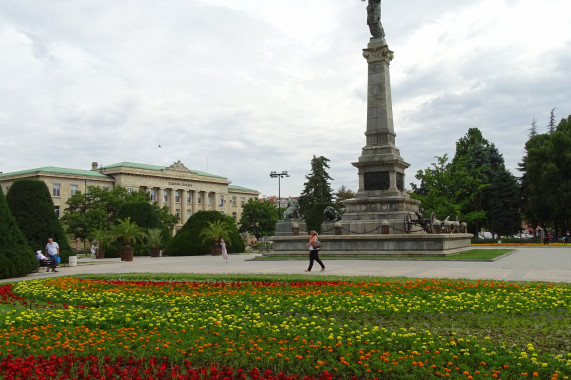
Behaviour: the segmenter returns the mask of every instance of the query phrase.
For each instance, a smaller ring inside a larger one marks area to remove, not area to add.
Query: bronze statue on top
[[[381,0],[368,0],[367,13],[367,25],[369,26],[370,32],[373,38],[385,38],[385,33],[381,23]]]

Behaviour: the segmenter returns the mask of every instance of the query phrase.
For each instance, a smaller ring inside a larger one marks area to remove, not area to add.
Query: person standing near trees
[[[48,238],[48,242],[46,245],[46,251],[47,255],[50,259],[50,260],[52,267],[52,271],[55,272],[59,272],[56,270],[59,256],[59,246],[57,242],[54,242],[52,238]]]
[[[224,262],[228,263],[228,257],[226,245],[224,238],[221,238],[220,243],[219,243],[221,248],[222,258],[226,261]]]
[[[318,239],[316,231],[312,230],[311,232],[310,239],[306,246],[308,246],[310,250],[310,261],[308,269],[305,270],[305,272],[310,272],[313,266],[315,260],[321,267],[321,271],[325,271],[325,267],[319,257],[319,249],[321,245]]]

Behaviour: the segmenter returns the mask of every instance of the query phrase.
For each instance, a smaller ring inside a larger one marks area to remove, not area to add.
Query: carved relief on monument
[[[175,162],[168,167],[166,168],[169,170],[183,171],[188,172],[192,172],[179,160],[176,162]]]
[[[404,189],[404,174],[402,173],[398,173],[397,171],[396,176],[396,183],[397,189],[403,191]]]
[[[389,189],[390,185],[390,179],[389,172],[373,172],[365,173],[364,178],[364,188],[366,191],[375,190],[385,190]]]
[[[366,58],[368,63],[383,62],[390,63],[394,57],[394,52],[390,50],[387,45],[383,45],[383,46],[371,49],[363,49],[363,57]]]

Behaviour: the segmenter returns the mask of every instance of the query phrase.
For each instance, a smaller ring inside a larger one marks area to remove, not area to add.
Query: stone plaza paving
[[[318,268],[309,274],[304,272],[309,260],[252,261],[258,254],[229,255],[229,263],[225,263],[220,256],[193,256],[152,258],[135,256],[133,262],[121,262],[119,258],[111,258],[99,260],[79,258],[77,267],[60,267],[57,273],[47,273],[42,269],[38,272],[21,278],[0,280],[4,282],[83,274],[128,273],[206,273],[219,274],[246,273],[269,274],[302,274],[312,276],[334,275],[343,276],[373,276],[419,278],[442,278],[485,279],[505,281],[532,281],[571,282],[571,246],[550,246],[516,247],[514,252],[491,262],[477,261],[439,261],[417,260],[368,260],[354,259],[332,260],[323,259],[327,271],[320,272]]]

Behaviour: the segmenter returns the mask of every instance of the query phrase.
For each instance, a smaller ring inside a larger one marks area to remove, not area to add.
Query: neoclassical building
[[[66,202],[76,191],[87,192],[89,186],[97,186],[103,188],[110,188],[119,185],[124,187],[131,191],[142,189],[150,194],[152,202],[156,201],[160,207],[168,205],[170,212],[180,217],[180,226],[185,223],[192,214],[200,210],[216,210],[233,217],[236,221],[240,220],[243,207],[246,202],[251,199],[258,199],[258,191],[234,185],[225,177],[189,169],[179,161],[167,167],[162,166],[125,162],[104,166],[99,166],[97,162],[92,163],[92,170],[85,170],[51,167],[47,167],[0,174],[0,183],[5,195],[13,182],[19,179],[34,179],[43,181],[50,189],[56,212],[61,218],[66,207]]]

